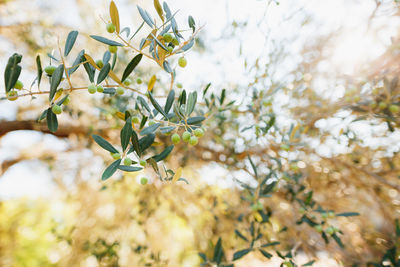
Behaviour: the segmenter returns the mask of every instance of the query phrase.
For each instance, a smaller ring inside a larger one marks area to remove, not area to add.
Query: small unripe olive
[[[187,62],[186,58],[182,57],[180,57],[178,61],[178,65],[183,68],[186,67],[187,63]]]
[[[389,109],[391,113],[395,113],[399,112],[399,106],[393,104],[389,106]]]
[[[142,79],[141,78],[137,78],[136,82],[139,84],[142,84]]]
[[[144,167],[144,165],[145,167],[147,163],[146,160],[140,160],[139,164]]]
[[[379,108],[382,110],[386,108],[387,108],[387,104],[384,102],[380,102],[379,104]]]
[[[326,233],[330,235],[334,234],[335,230],[334,227],[330,226],[326,229]]]
[[[178,83],[176,84],[177,88],[181,89],[183,87],[181,83]]]
[[[56,68],[57,67],[53,66],[49,65],[51,66],[46,66],[44,70],[45,70],[46,73],[50,76],[52,75]]]
[[[112,23],[108,23],[106,26],[106,30],[110,33],[111,33],[115,32],[116,28],[114,24]]]
[[[379,88],[374,88],[372,91],[373,96],[374,95],[378,95],[379,93]]]
[[[89,85],[88,87],[88,91],[91,95],[92,94],[96,93],[97,89],[96,85],[93,83]]]
[[[198,138],[195,136],[191,136],[189,140],[189,144],[193,146],[197,145],[198,141]]]
[[[280,147],[282,150],[289,151],[290,147],[290,146],[286,144],[282,144]]]
[[[124,165],[129,166],[132,164],[132,160],[129,158],[125,158],[124,161]]]
[[[148,124],[150,126],[154,125],[156,122],[152,120],[150,120]]]
[[[139,118],[135,116],[136,117],[132,117],[131,121],[132,119],[132,123],[137,124],[141,121],[140,120]]]
[[[8,100],[13,101],[17,100],[18,96],[18,95],[17,91],[13,90],[11,91],[9,91],[7,95]]]
[[[182,140],[185,142],[189,142],[189,141],[191,137],[191,136],[190,132],[186,131],[182,134]]]
[[[173,45],[178,46],[179,44],[179,43],[178,39],[174,38],[173,38],[171,42],[172,42]]]
[[[62,112],[62,110],[60,106],[56,104],[55,103],[52,107],[52,112],[55,114],[61,114]]]
[[[113,159],[117,159],[116,160],[121,158],[121,157],[120,153],[112,153],[112,155]]]
[[[142,177],[140,181],[140,182],[142,185],[146,185],[148,181],[149,180],[145,177]]]
[[[181,140],[180,135],[178,133],[174,133],[171,137],[171,140],[173,144],[178,144]]]
[[[203,137],[204,135],[204,131],[202,130],[204,129],[198,128],[194,130],[194,135],[197,137]]]
[[[321,233],[323,230],[322,226],[320,225],[316,225],[315,228],[317,232]]]
[[[64,100],[63,105],[68,105],[70,102],[70,97],[69,96]]]
[[[329,211],[328,213],[328,217],[331,218],[335,216],[335,213],[333,211]]]
[[[104,89],[102,85],[98,85],[96,89],[98,90],[96,91],[101,93],[104,92]]]
[[[15,89],[20,90],[23,88],[23,83],[19,80],[18,79],[14,86]]]
[[[163,37],[166,43],[167,42],[168,43],[172,41],[173,40],[173,36],[171,34],[167,33],[166,32],[163,36]]]
[[[116,53],[117,51],[117,46],[109,46],[109,48],[108,48],[110,53]]]
[[[103,68],[104,64],[102,60],[101,59],[97,59],[99,60],[96,60],[96,64],[99,68]]]
[[[123,95],[125,91],[123,87],[119,87],[116,89],[116,93],[119,95]]]
[[[328,217],[328,213],[327,212],[323,212],[321,215],[323,219],[326,219]]]
[[[123,83],[124,83],[124,85],[128,86],[132,83],[131,79],[127,78],[126,78]]]
[[[172,53],[173,51],[173,47],[169,46],[168,45],[167,49],[169,53]]]

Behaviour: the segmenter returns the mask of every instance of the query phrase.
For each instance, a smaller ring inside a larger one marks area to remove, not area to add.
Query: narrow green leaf
[[[163,8],[166,14],[166,17],[168,21],[172,16],[172,14],[169,7],[165,1],[163,4]]]
[[[118,150],[113,147],[110,143],[100,136],[93,134],[92,137],[96,143],[104,149],[112,153],[118,153]]]
[[[57,102],[57,105],[62,105],[67,98],[68,98],[69,94],[68,94],[66,95],[62,98],[62,99]]]
[[[154,34],[150,33],[153,38],[158,45],[166,51],[168,51],[168,50],[158,39]]]
[[[132,40],[140,30],[143,26],[145,22],[143,21],[136,31],[135,32],[131,37],[130,40]],[[139,46],[142,47],[142,46],[143,45]]]
[[[344,245],[339,237],[335,234],[333,234],[332,237],[341,248],[344,248]]]
[[[165,71],[169,73],[173,73],[173,71],[168,61],[166,59],[163,63],[163,67]]]
[[[108,63],[104,65],[102,69],[101,69],[97,78],[97,84],[100,84],[108,75],[111,69],[111,67],[110,63]]]
[[[108,45],[113,46],[124,46],[123,44],[106,38],[104,37],[93,35],[91,35],[89,36],[95,40]]]
[[[109,178],[115,173],[119,166],[121,162],[121,159],[115,160],[112,164],[107,167],[103,173],[102,178],[103,181],[108,179]]]
[[[64,52],[64,56],[67,57],[73,47],[73,45],[74,45],[78,35],[78,31],[71,31],[68,35],[65,45]]]
[[[170,145],[172,146],[169,146],[163,151],[161,153],[157,155],[152,157],[156,162],[158,162],[162,160],[168,156],[170,154],[174,147],[174,145]]]
[[[49,108],[46,115],[47,125],[49,130],[54,133],[55,132],[57,131],[58,127],[58,122],[56,114],[53,113],[51,109],[52,108]]]
[[[132,123],[130,118],[127,118],[126,122],[120,133],[121,145],[124,152],[127,147],[132,134]]]
[[[38,88],[39,88],[43,72],[42,66],[41,63],[40,55],[37,55],[36,60],[37,72]]]
[[[52,75],[50,87],[49,100],[49,101],[53,101],[52,100],[60,83],[63,76],[64,70],[64,65],[62,64],[60,64],[55,70],[53,74]]]
[[[253,162],[251,158],[250,157],[249,155],[248,158],[250,162],[252,168],[255,174],[256,178],[258,178],[258,175],[256,167]]]
[[[168,133],[172,132],[175,128],[176,130],[176,127],[174,126],[167,126],[165,127],[161,127],[160,129],[161,133],[165,134]]]
[[[161,124],[160,123],[156,123],[143,129],[140,133],[140,135],[147,135],[155,132]]]
[[[184,89],[181,93],[181,94],[178,99],[179,104],[181,105],[186,104],[186,92]]]
[[[131,60],[125,69],[122,77],[121,82],[123,82],[132,72],[137,66],[141,60],[143,56],[143,54],[138,54]]]
[[[153,96],[151,92],[148,92],[149,97],[151,102],[156,110],[159,112],[167,119],[167,114],[165,112],[158,103]]]
[[[213,262],[215,262],[219,265],[221,261],[224,254],[224,252],[222,246],[222,242],[221,238],[219,238],[216,245],[215,244],[214,253]]]
[[[242,239],[246,241],[248,241],[248,239],[236,229],[235,230],[235,234]]]
[[[142,7],[137,6],[139,12],[143,20],[144,20],[152,29],[154,24],[151,18],[146,11],[141,8]]]
[[[168,114],[170,110],[175,99],[175,92],[174,90],[170,90],[169,94],[168,95],[164,109],[165,113]]]
[[[301,267],[312,266],[315,262],[315,260],[311,260],[313,261],[310,261],[300,266],[303,266]]]
[[[259,250],[263,255],[265,257],[269,259],[272,258],[273,255],[262,249],[259,249]]]
[[[131,138],[134,151],[136,151],[136,152],[139,157],[141,156],[141,152],[140,148],[139,141],[138,137],[135,131],[132,131]]]
[[[46,118],[48,110],[47,108],[46,111],[45,109],[39,117],[37,121],[39,122],[43,120],[45,118]]]
[[[150,114],[151,112],[151,110],[144,98],[140,96],[138,96],[137,99],[142,107],[144,107]]]
[[[275,242],[266,243],[260,246],[262,247],[266,247],[278,245],[281,243],[277,241],[273,241]]]
[[[92,66],[87,62],[83,64],[86,72],[88,75],[89,80],[93,83],[94,81],[95,72],[95,68]],[[86,60],[83,55],[83,61],[85,61]]]
[[[76,58],[73,63],[73,66],[68,70],[68,74],[70,77],[72,73],[73,74],[79,67],[81,62],[85,62],[83,61],[85,60],[83,56],[84,56],[85,50],[81,50]]]
[[[22,55],[15,53],[8,59],[8,62],[6,66],[4,74],[5,88],[6,93],[8,93],[15,85],[20,75],[21,71],[21,66],[17,65],[21,62],[22,56]]]
[[[247,249],[241,250],[234,253],[233,257],[233,261],[237,260],[248,254],[248,253],[253,250],[250,248]]]
[[[193,111],[195,107],[197,100],[197,92],[195,91],[189,94],[186,106],[186,116],[190,116],[190,115]]]
[[[345,213],[340,213],[336,214],[337,218],[339,216],[345,217],[358,216],[360,215],[360,214],[356,212],[343,212]]]
[[[108,51],[106,51],[103,55],[102,61],[103,59],[103,64],[107,64],[111,58],[111,53]]]
[[[200,116],[195,116],[197,117],[192,117],[188,119],[187,118],[187,122],[189,125],[193,125],[198,124],[206,119],[204,118],[206,117]]]
[[[140,149],[142,152],[142,153],[148,148],[152,145],[155,139],[155,134],[151,133],[140,139],[139,138],[139,143]]]
[[[118,165],[118,169],[119,169],[126,172],[134,172],[142,170],[143,168],[131,166],[120,165],[119,167]]]
[[[195,22],[192,16],[189,16],[188,19],[188,24],[191,29],[192,29],[193,33],[195,32]]]

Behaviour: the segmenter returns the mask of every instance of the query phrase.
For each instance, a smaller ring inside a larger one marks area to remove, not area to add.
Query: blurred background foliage
[[[231,9],[244,4],[240,1],[210,1],[190,7],[189,1],[169,1],[171,5],[185,14],[205,14],[209,4],[220,16],[218,25],[201,20],[205,26],[196,41],[196,51],[188,55],[188,68],[180,72],[177,79],[188,91],[197,90],[200,95],[208,83],[212,84],[204,99],[220,104],[210,108],[204,101],[201,108],[216,110],[205,126],[206,134],[195,148],[179,144],[166,161],[171,169],[182,167],[189,185],[160,183],[149,169],[139,174],[124,174],[100,183],[100,175],[110,155],[97,147],[88,136],[95,131],[116,142],[123,123],[115,114],[135,104],[129,96],[114,98],[89,96],[84,91],[71,94],[71,103],[61,117],[59,130],[51,137],[44,125],[35,122],[45,103],[43,99],[19,99],[16,103],[0,102],[2,113],[0,124],[2,187],[18,191],[26,182],[27,192],[12,196],[3,190],[0,205],[0,266],[192,266],[222,264],[240,266],[298,266],[315,261],[314,266],[399,266],[400,227],[395,225],[400,213],[399,130],[400,85],[398,81],[400,48],[399,27],[399,3],[389,0],[358,1],[337,1],[338,7],[330,12],[340,19],[342,12],[360,10],[353,18],[361,36],[367,38],[360,41],[354,28],[328,21],[330,17],[319,13],[323,1],[254,1],[236,17]],[[105,48],[89,40],[88,35],[105,32],[100,16],[107,17],[107,1],[9,1],[0,1],[0,57],[2,63],[16,50],[24,55],[24,67],[33,71],[22,73],[27,85],[35,76],[35,55],[44,55],[56,47],[58,35],[62,41],[71,29],[78,29],[83,37],[76,43],[100,58]],[[136,1],[117,1],[124,24],[137,24]],[[134,74],[147,82],[158,67],[145,63]],[[167,76],[159,73],[155,92],[162,97],[168,87]],[[120,50],[117,71],[121,72],[131,56],[128,51]],[[237,252],[250,247],[252,252],[233,261]],[[137,182],[144,173],[152,182],[144,186]],[[75,83],[87,83],[82,71]],[[169,137],[157,136],[157,142],[166,143]],[[141,1],[141,5],[151,10],[153,4]],[[217,258],[219,240],[224,254]],[[354,35],[352,39],[343,38],[346,32]],[[342,45],[345,53],[334,50]],[[14,188],[6,185],[16,179]],[[259,250],[264,243],[265,247],[266,255]],[[227,94],[221,102],[223,88]],[[137,87],[145,91],[145,85]]]

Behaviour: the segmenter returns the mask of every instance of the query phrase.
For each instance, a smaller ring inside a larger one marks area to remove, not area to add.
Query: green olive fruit
[[[168,45],[167,49],[169,53],[172,53],[173,51],[173,47],[169,46]]]
[[[64,105],[68,105],[70,102],[70,97],[68,96],[64,101],[62,104]]]
[[[174,133],[171,137],[171,140],[173,144],[177,144],[180,143],[181,139],[179,134],[178,133]]]
[[[51,66],[46,66],[44,70],[50,77],[54,72],[56,68],[57,67],[53,66],[49,65]]]
[[[132,119],[132,123],[136,124],[140,123],[140,119],[139,118],[135,116],[136,117],[132,117],[131,121]]]
[[[14,86],[15,89],[20,90],[23,88],[23,83],[19,80],[18,79]]]
[[[140,160],[139,164],[144,167],[144,165],[145,167],[147,163],[146,160]]]
[[[118,87],[116,90],[116,93],[119,95],[123,95],[125,91],[126,90],[122,87]]]
[[[317,232],[321,233],[323,230],[322,225],[316,225],[315,228]]]
[[[166,43],[167,42],[168,43],[172,41],[173,40],[173,36],[171,34],[167,33],[166,32],[163,36],[163,37]]]
[[[109,48],[108,48],[110,53],[116,53],[117,51],[117,46],[109,46]]]
[[[129,158],[125,158],[124,161],[124,165],[129,166],[132,164],[132,160]]]
[[[96,85],[93,83],[89,85],[88,87],[88,91],[91,95],[92,94],[96,93],[97,89]]]
[[[384,102],[380,102],[379,105],[378,105],[381,110],[383,110],[387,108],[387,104]]]
[[[202,130],[204,129],[198,128],[194,130],[194,135],[197,137],[203,137],[204,135],[204,131]]]
[[[399,112],[399,107],[400,106],[396,105],[393,104],[389,106],[389,109],[391,113],[395,113]]]
[[[283,150],[288,151],[290,150],[290,146],[286,144],[283,144],[279,147]]]
[[[126,78],[123,83],[124,85],[128,86],[132,83],[131,79],[127,78]]]
[[[148,124],[150,126],[154,125],[156,122],[152,120],[150,120]]]
[[[120,153],[112,153],[113,160],[114,158],[116,160],[121,158],[121,157]]]
[[[18,95],[17,91],[13,90],[12,90],[8,92],[7,97],[9,101],[13,101],[17,100],[18,96]]]
[[[56,104],[55,103],[52,107],[52,112],[55,114],[61,114],[62,112],[62,110],[60,106]]]
[[[97,92],[103,93],[104,91],[104,89],[102,85],[98,85],[96,89],[97,89]]]
[[[99,68],[103,68],[104,64],[102,60],[101,59],[97,59],[99,60],[96,60],[96,64]]]
[[[146,185],[148,181],[149,180],[145,177],[143,177],[140,179],[140,183],[143,185]]]
[[[329,211],[328,213],[328,217],[331,218],[332,218],[336,215],[335,214],[333,211]]]
[[[108,23],[106,26],[106,30],[110,33],[111,33],[115,32],[116,28],[114,24],[112,23]]]
[[[178,65],[183,68],[186,67],[187,63],[187,62],[186,58],[182,57],[180,57],[178,61]]]
[[[189,144],[193,146],[197,145],[198,143],[198,138],[195,136],[191,136],[189,140]]]
[[[173,45],[178,46],[179,44],[179,43],[178,39],[174,38],[173,38],[171,42],[172,42]]]
[[[136,82],[139,84],[142,84],[142,79],[141,78],[137,78]]]
[[[190,132],[186,131],[182,134],[182,140],[185,142],[189,142],[189,141],[191,137],[191,136]]]
[[[183,87],[181,83],[178,83],[176,84],[177,88],[181,89]]]
[[[330,226],[326,229],[326,233],[330,235],[331,235],[335,233],[335,231],[334,227]]]

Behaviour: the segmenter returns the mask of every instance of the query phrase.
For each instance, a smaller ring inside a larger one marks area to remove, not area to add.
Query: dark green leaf
[[[140,96],[138,96],[137,99],[143,108],[144,107],[150,114],[151,112],[151,110],[144,98],[143,98]]]
[[[55,70],[52,75],[50,87],[49,100],[51,102],[61,81],[64,71],[64,66],[65,65],[61,64]]]
[[[235,230],[235,234],[242,239],[246,241],[248,241],[248,239],[236,229]]]
[[[165,113],[169,114],[167,113],[169,112],[171,108],[175,98],[175,94],[174,90],[170,90],[169,94],[168,95],[164,109]]]
[[[155,138],[155,134],[151,133],[153,134],[149,134],[144,137],[140,139],[139,138],[139,142],[140,150],[143,152],[153,144]]]
[[[168,156],[170,154],[174,147],[174,145],[170,145],[172,146],[169,146],[163,151],[161,153],[157,155],[152,157],[156,162],[158,162],[162,160]]]
[[[172,132],[175,128],[176,130],[176,127],[174,126],[167,126],[165,127],[161,127],[160,129],[161,133],[165,134],[168,133]]]
[[[143,168],[131,166],[120,165],[119,167],[118,165],[118,169],[119,169],[126,172],[134,172],[142,170]]]
[[[338,216],[349,217],[352,216],[359,216],[360,214],[356,212],[345,212],[343,213],[339,213],[335,215]]]
[[[186,51],[193,47],[193,46],[195,42],[193,38],[192,40],[181,48],[181,50]]]
[[[104,88],[103,94],[107,94],[114,95],[116,93],[116,89],[114,88]]]
[[[158,166],[156,162],[153,158],[149,158],[147,161],[151,166],[155,172],[159,175],[159,170]]]
[[[262,249],[259,249],[259,250],[263,255],[265,257],[269,259],[270,259],[273,255]]]
[[[160,123],[156,123],[143,129],[140,133],[140,135],[147,135],[155,132],[161,124]]]
[[[144,129],[143,128],[145,125],[148,118],[147,116],[143,116],[140,124],[140,129]]]
[[[109,165],[103,173],[102,178],[103,181],[106,180],[114,174],[118,168],[121,162],[121,159],[119,159],[115,161],[110,165]]]
[[[241,250],[234,253],[233,257],[233,261],[237,260],[248,254],[248,253],[253,250],[250,248],[247,249]]]
[[[224,251],[223,251],[221,238],[219,238],[216,245],[215,244],[214,253],[213,262],[215,262],[219,265],[221,261],[224,254]]]
[[[203,92],[203,96],[206,94],[211,85],[211,83],[208,83],[204,89]]]
[[[52,132],[56,132],[58,128],[58,122],[56,114],[53,113],[50,107],[47,112],[46,117],[48,129]]]
[[[184,89],[178,99],[179,104],[181,105],[186,104],[186,92]]]
[[[88,75],[89,80],[93,83],[94,81],[95,72],[95,68],[87,62],[83,64],[86,71]],[[86,59],[82,55],[83,61],[82,61],[83,63]]]
[[[200,252],[198,254],[202,259],[204,262],[207,262],[207,258],[205,254]]]
[[[84,56],[85,50],[81,50],[76,58],[73,63],[73,65],[68,71],[68,75],[70,75],[74,73],[78,68],[80,63],[85,61]]]
[[[191,29],[192,29],[193,33],[195,32],[195,22],[192,16],[189,16],[188,19],[188,24]]]
[[[124,152],[127,147],[132,134],[132,123],[130,118],[127,118],[126,122],[120,133],[121,145]]]
[[[73,46],[75,43],[76,39],[78,35],[78,31],[71,31],[68,35],[65,45],[64,54],[65,57],[68,56],[68,55],[73,47]]]
[[[121,80],[122,82],[129,76],[139,63],[141,60],[143,56],[143,54],[138,54],[131,60],[125,69]]]
[[[186,106],[186,116],[190,116],[190,115],[193,111],[195,107],[197,100],[197,92],[194,91],[189,94]]]
[[[43,120],[45,118],[46,118],[48,110],[47,108],[46,110],[44,110],[40,116],[39,115],[38,122],[39,122]]]
[[[124,45],[118,42],[108,39],[104,37],[94,35],[90,35],[91,38],[95,39],[95,40],[108,45],[113,46],[124,46]]]
[[[260,246],[262,247],[266,247],[278,245],[281,243],[277,241],[273,241],[275,242],[266,243]]]
[[[274,188],[277,183],[277,181],[276,183],[275,181],[271,183],[266,185],[262,191],[262,195],[264,195],[270,193]]]
[[[344,246],[340,238],[335,234],[333,234],[332,237],[341,248],[344,248]]]
[[[400,237],[400,224],[398,219],[395,220],[396,232],[396,236],[399,237]]]
[[[205,120],[205,117],[201,116],[196,116],[198,117],[192,117],[188,119],[187,118],[187,123],[191,125],[197,124]]]
[[[111,69],[111,65],[108,63],[104,65],[102,69],[101,69],[97,78],[97,84],[100,84],[108,75]]]
[[[40,56],[38,55],[37,55],[36,59],[37,73],[38,87],[38,89],[41,81],[41,80],[43,72],[43,70],[41,64]]]
[[[66,95],[62,98],[62,99],[57,102],[57,105],[62,105],[67,98],[68,98],[69,94],[68,94]]]
[[[302,267],[311,266],[315,263],[315,260],[311,260],[313,261],[310,261],[302,265]]]
[[[134,151],[136,151],[136,152],[139,157],[141,156],[141,152],[139,142],[138,137],[135,131],[132,131],[131,138]]]
[[[23,56],[16,53],[14,53],[8,60],[8,62],[6,66],[4,74],[5,88],[6,93],[8,93],[15,85],[20,75],[21,71],[21,66],[17,65],[21,62],[22,57]]]
[[[159,112],[167,119],[167,114],[165,112],[158,103],[153,96],[151,92],[149,92],[149,97],[151,102],[156,110]]]
[[[256,167],[250,157],[249,155],[248,158],[250,162],[252,168],[255,174],[256,178],[258,178],[258,175]]]
[[[163,63],[164,70],[169,73],[173,73],[173,71],[170,66],[169,62],[165,60]]]
[[[92,137],[96,143],[104,149],[112,153],[118,153],[118,150],[114,148],[111,144],[100,136],[93,134]]]
[[[103,64],[107,64],[111,58],[111,53],[108,51],[106,51],[103,55],[103,60],[102,58]]]

